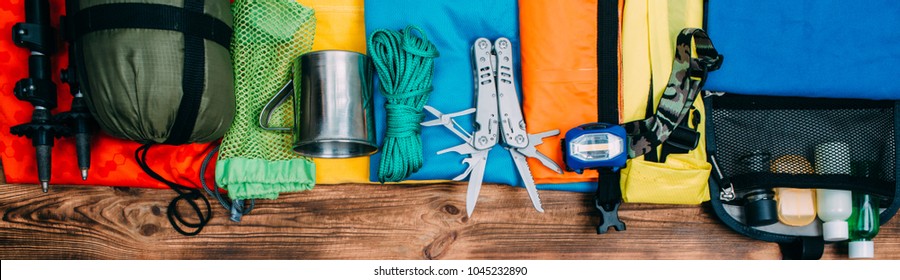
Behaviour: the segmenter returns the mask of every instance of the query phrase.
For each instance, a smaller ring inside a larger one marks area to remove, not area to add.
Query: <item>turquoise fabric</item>
[[[377,29],[401,30],[408,25],[416,25],[424,31],[440,53],[440,57],[436,58],[433,82],[434,89],[427,104],[445,113],[457,112],[474,107],[474,87],[470,47],[477,38],[484,37],[493,40],[506,36],[514,45],[514,58],[519,59],[518,9],[516,0],[478,1],[439,0],[431,1],[405,0],[366,0],[365,5],[365,16],[367,36]],[[442,126],[422,127],[424,166],[407,180],[448,180],[462,173],[467,167],[460,162],[467,157],[455,153],[435,154],[440,150],[461,144],[462,140]],[[518,186],[523,185],[508,152],[498,145],[490,152],[483,182]],[[386,122],[384,105],[385,99],[378,86],[375,86],[375,113],[377,137],[380,146],[383,140]],[[597,183],[575,183],[577,184],[537,185],[541,189],[549,189],[586,192],[595,190]],[[378,167],[382,153],[372,155],[371,180],[377,182]],[[472,115],[455,119],[468,131],[472,132]],[[516,66],[517,84],[521,69]],[[532,165],[531,168],[546,168],[541,165]],[[427,112],[425,120],[434,119]]]
[[[804,1],[760,0],[755,1],[735,0],[718,0],[708,3],[708,33],[717,49],[725,58],[721,69],[710,74],[704,89],[745,94],[818,97],[880,99],[900,99],[900,83],[896,82],[900,68],[900,0],[878,0],[857,2],[836,0]]]

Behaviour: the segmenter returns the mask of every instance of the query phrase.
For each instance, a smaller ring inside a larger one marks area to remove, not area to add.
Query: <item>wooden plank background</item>
[[[312,191],[284,195],[275,201],[259,201],[255,210],[238,223],[231,222],[223,208],[216,205],[213,221],[198,236],[186,237],[174,232],[166,218],[166,206],[175,193],[166,190],[96,187],[52,186],[50,193],[44,195],[36,185],[0,184],[0,259],[781,259],[779,247],[775,244],[753,240],[733,232],[715,220],[707,206],[689,206],[625,204],[619,214],[627,224],[627,231],[597,235],[594,230],[599,216],[593,211],[591,194],[548,191],[540,191],[546,214],[534,211],[524,189],[497,185],[484,185],[474,217],[467,218],[464,210],[465,184],[441,184],[414,186],[348,185],[318,186]],[[876,256],[880,259],[900,259],[900,224],[894,219],[883,227],[876,240]],[[845,244],[828,244],[823,259],[847,259]]]

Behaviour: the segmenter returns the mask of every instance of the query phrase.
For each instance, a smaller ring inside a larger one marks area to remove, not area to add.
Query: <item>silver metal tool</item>
[[[448,114],[442,114],[439,110],[425,104],[424,109],[436,117],[437,119],[420,123],[423,126],[431,126],[442,125],[459,137],[467,144],[471,143],[472,135],[466,131],[457,123],[452,119],[455,117],[466,115],[473,113],[477,110],[474,108],[467,109],[462,111]]]
[[[494,67],[494,57],[492,54],[491,42],[484,38],[479,38],[473,47],[473,60],[474,58],[476,80],[475,84],[476,94],[475,98],[477,110],[474,125],[474,143],[472,143],[475,148],[481,150],[489,149],[497,143],[499,131],[497,109],[498,105],[497,90]],[[493,108],[493,110],[485,109],[483,110],[479,108]]]
[[[537,158],[544,166],[558,173],[562,173],[562,169],[553,160],[537,151],[534,147],[543,143],[543,138],[558,135],[560,130],[553,130],[535,134],[527,134],[526,126],[522,113],[515,85],[514,66],[512,44],[507,38],[499,38],[492,44],[487,38],[478,38],[472,46],[472,55],[475,78],[476,99],[476,108],[448,114],[443,114],[433,107],[425,106],[426,110],[438,119],[420,123],[424,126],[433,126],[442,125],[463,140],[463,144],[439,151],[437,154],[452,152],[470,156],[461,162],[467,165],[467,169],[453,180],[469,179],[467,192],[466,207],[469,217],[473,213],[480,190],[490,150],[499,142],[508,151],[524,184],[534,207],[539,213],[544,211],[526,158]],[[475,112],[474,133],[468,133],[452,119],[455,117]]]
[[[521,148],[527,148],[529,143],[524,120],[514,81],[511,42],[505,38],[496,39],[495,47],[496,64],[497,82],[497,94],[501,124],[501,128],[504,144],[510,147]],[[554,135],[560,133],[557,129]]]

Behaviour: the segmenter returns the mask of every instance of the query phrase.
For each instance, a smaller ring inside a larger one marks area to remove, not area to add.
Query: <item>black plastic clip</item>
[[[622,202],[617,202],[610,204],[605,204],[600,203],[599,198],[595,198],[595,206],[601,214],[601,219],[597,229],[597,234],[603,234],[607,232],[610,227],[614,227],[616,231],[625,231],[626,227],[624,223],[619,218],[618,213],[618,209]]]
[[[680,150],[687,151],[693,150],[698,146],[700,137],[700,133],[692,128],[679,125],[675,127],[675,128],[664,143]]]
[[[56,46],[54,30],[48,25],[41,23],[36,23],[22,22],[14,25],[12,29],[12,35],[13,43],[17,46],[48,55],[54,53],[56,50]]]
[[[597,230],[597,234],[603,234],[607,232],[609,227],[613,227],[618,231],[624,231],[626,228],[624,223],[619,219],[618,210],[622,200],[621,190],[619,186],[620,178],[620,173],[616,170],[605,168],[597,169],[599,174],[597,190],[595,197],[595,207],[601,214],[600,221]]]

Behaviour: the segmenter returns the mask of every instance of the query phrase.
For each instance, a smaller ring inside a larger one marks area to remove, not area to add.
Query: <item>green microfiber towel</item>
[[[315,15],[313,10],[292,0],[236,0],[232,7],[234,16],[234,31],[231,48],[235,74],[236,114],[234,123],[224,137],[216,166],[216,183],[228,190],[229,197],[234,200],[260,199],[276,199],[280,193],[308,190],[315,185],[315,166],[310,159],[297,155],[291,150],[292,138],[290,133],[264,130],[259,127],[258,118],[263,107],[290,78],[292,61],[297,57],[311,50],[315,31]],[[292,103],[289,99],[273,113],[271,120],[275,126],[291,127],[294,117]]]

